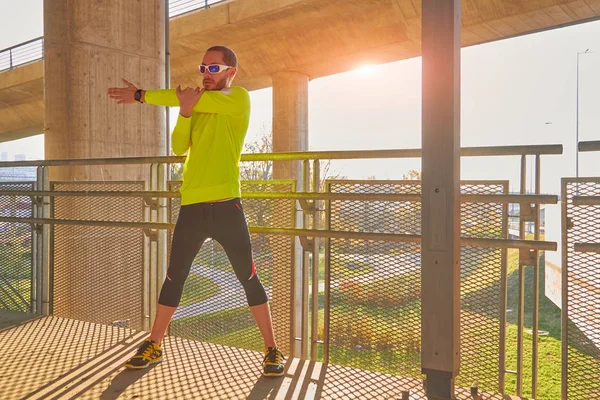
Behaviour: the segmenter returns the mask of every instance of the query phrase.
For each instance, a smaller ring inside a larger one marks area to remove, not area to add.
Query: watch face
[[[134,95],[134,99],[139,101],[141,97],[141,93],[140,91],[136,91]]]

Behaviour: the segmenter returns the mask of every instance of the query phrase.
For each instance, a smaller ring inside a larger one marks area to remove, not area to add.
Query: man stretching
[[[194,259],[206,239],[211,238],[219,242],[225,251],[238,279],[244,288],[248,304],[263,338],[266,350],[263,362],[263,374],[267,376],[283,376],[282,354],[278,349],[275,341],[267,295],[256,271],[252,256],[250,237],[241,200],[239,163],[249,122],[250,110],[250,96],[244,88],[230,86],[237,72],[237,56],[231,49],[223,46],[216,46],[208,49],[199,68],[203,78],[203,88],[196,88],[156,90],[141,90],[125,80],[125,88],[109,88],[109,97],[116,100],[119,104],[144,103],[167,106],[180,106],[180,111],[176,126],[172,134],[172,149],[175,154],[180,155],[187,153],[183,171],[183,182],[181,188],[181,207],[173,236],[168,270],[161,290],[155,319],[150,336],[142,343],[137,352],[126,364],[127,368],[140,369],[161,361],[163,352],[161,344],[168,325],[181,299],[183,288]]]

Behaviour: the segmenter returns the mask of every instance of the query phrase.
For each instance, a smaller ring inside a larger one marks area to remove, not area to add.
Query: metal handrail
[[[210,7],[219,3],[223,3],[228,0],[169,0],[169,17],[171,18],[185,14],[191,12],[204,9],[209,9]]]
[[[576,252],[593,253],[600,253],[600,243],[575,243],[574,246],[574,251]]]
[[[578,142],[578,148],[579,152],[591,152],[600,151],[600,141],[586,141],[582,142]]]
[[[360,159],[421,158],[421,149],[386,149],[384,150],[342,151],[314,151],[292,152],[256,153],[241,154],[241,162],[254,161],[287,161]],[[71,166],[113,165],[146,164],[160,163],[167,164],[184,163],[186,156],[155,156],[150,157],[103,158],[81,159],[41,160],[19,161],[8,161],[0,162],[0,168],[7,167]],[[503,146],[467,147],[461,149],[461,156],[468,157],[509,156],[540,155],[553,155],[562,154],[563,145],[551,145]]]
[[[353,193],[331,193],[309,192],[242,192],[242,198],[255,199],[278,199],[346,201],[384,201],[417,202],[421,201],[421,194]],[[0,190],[0,196],[37,196],[60,197],[128,197],[151,198],[181,198],[180,192],[156,191],[47,191],[25,190]],[[465,203],[497,203],[501,204],[516,203],[558,204],[558,195],[519,195],[479,194],[462,194],[461,201]]]
[[[596,206],[600,205],[600,199],[599,197],[591,196],[574,196],[572,200],[573,200],[573,204],[576,206]]]
[[[44,37],[42,36],[36,38],[11,46],[4,49],[0,50],[0,54],[7,51],[13,50],[17,48],[21,47],[39,40],[43,40]]]
[[[381,233],[323,230],[287,228],[271,228],[250,226],[248,230],[252,233],[259,233],[288,236],[356,239],[408,243],[421,243],[421,235],[390,233]],[[171,230],[175,229],[175,224],[171,223],[151,222],[138,222],[116,221],[56,219],[46,218],[4,217],[0,217],[0,222],[58,225],[72,225],[106,227],[134,228],[143,229],[164,229]],[[466,246],[475,247],[485,247],[525,249],[545,251],[557,251],[557,242],[529,240],[519,240],[461,237],[461,243]]]

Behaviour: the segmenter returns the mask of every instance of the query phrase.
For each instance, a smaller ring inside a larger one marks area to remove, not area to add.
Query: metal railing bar
[[[242,198],[253,199],[297,199],[320,200],[355,201],[376,201],[421,202],[421,194],[384,194],[340,193],[294,192],[242,192]],[[0,190],[0,196],[38,196],[61,197],[123,197],[164,198],[180,198],[180,192],[152,191],[43,191],[21,190]],[[558,204],[558,196],[554,195],[502,195],[488,194],[478,195],[466,194],[461,196],[461,201],[465,203],[521,203],[525,202],[545,204]]]
[[[517,322],[517,365],[516,392],[517,396],[522,396],[523,388],[524,360],[524,313],[525,291],[525,267],[519,259],[518,274],[518,299]],[[525,195],[526,191],[527,161],[526,155],[521,155],[520,178],[520,193]],[[525,239],[525,221],[520,211],[519,222],[519,239]]]
[[[582,142],[579,142],[578,146],[578,150],[581,152],[591,152],[600,151],[600,141],[586,141]]]
[[[574,247],[575,252],[588,253],[600,253],[600,243],[576,243],[575,242]]]
[[[39,41],[43,40],[44,36],[41,36],[36,38],[11,46],[4,49],[0,50],[0,53],[7,52],[5,51],[13,50],[22,46],[27,45],[36,41]]]
[[[288,160],[299,161],[307,160],[362,159],[389,158],[420,158],[421,149],[387,149],[385,150],[345,151],[320,151],[298,152],[258,153],[250,153],[241,155],[241,161],[284,161]],[[79,166],[106,165],[147,164],[154,163],[181,163],[185,162],[185,156],[157,156],[152,157],[105,158],[83,159],[43,160],[19,161],[8,161],[0,162],[0,168],[23,166]],[[461,156],[492,156],[541,155],[562,154],[562,145],[532,145],[530,146],[502,146],[462,148]]]
[[[251,233],[261,233],[278,235],[332,238],[341,238],[363,240],[388,241],[407,243],[421,243],[421,235],[405,234],[379,233],[321,230],[308,229],[249,227]],[[170,223],[136,222],[114,221],[80,220],[37,218],[0,217],[0,222],[25,223],[60,225],[76,225],[133,228],[160,229],[174,229],[176,224]],[[464,237],[460,239],[463,246],[477,247],[500,248],[509,248],[539,250],[556,251],[558,243],[554,242],[529,240],[515,240],[480,238],[468,238]]]
[[[593,206],[600,205],[600,197],[594,196],[574,196],[572,200],[573,200],[573,204],[576,206]]]
[[[533,319],[532,334],[533,332],[532,349],[532,397],[537,399],[538,379],[539,345],[538,340],[539,318],[539,296],[540,274],[540,255],[538,250],[535,254],[534,271],[532,319]],[[539,195],[541,191],[541,158],[538,154],[535,158],[535,194]],[[540,240],[541,236],[541,216],[539,206],[536,206],[535,213],[535,227],[534,240]]]

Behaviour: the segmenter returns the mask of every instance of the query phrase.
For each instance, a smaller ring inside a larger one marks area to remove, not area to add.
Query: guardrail
[[[18,44],[2,50],[0,50],[0,71],[11,70],[18,66],[39,60],[43,58],[43,37],[39,37],[23,43]]]
[[[169,0],[169,14],[171,18],[190,12],[200,9],[207,9],[214,5],[227,1],[228,0]]]
[[[22,65],[40,60],[44,58],[43,46],[44,38],[42,36],[37,38],[0,50],[0,72],[13,69]],[[217,4],[226,2],[228,0],[169,0],[169,14],[170,18],[177,17],[190,12],[198,10],[207,9]]]

